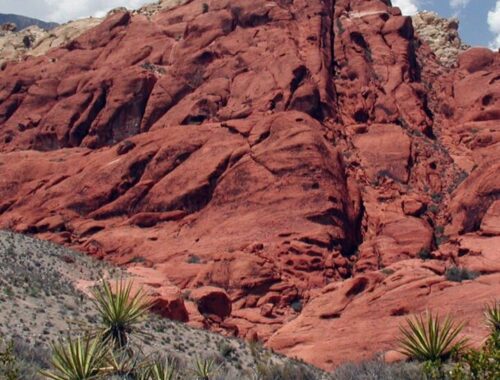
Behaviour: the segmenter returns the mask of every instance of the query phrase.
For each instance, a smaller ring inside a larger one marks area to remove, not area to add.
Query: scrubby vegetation
[[[449,359],[451,355],[459,353],[465,346],[467,342],[466,338],[457,339],[463,328],[463,324],[456,324],[449,315],[442,323],[437,314],[428,313],[427,315],[421,315],[413,319],[407,319],[407,326],[401,328],[402,339],[400,339],[401,351],[409,357],[421,361],[437,362]]]
[[[147,317],[153,301],[140,287],[134,292],[132,283],[122,279],[113,285],[105,280],[93,290],[94,299],[99,315],[99,325],[81,329],[81,334],[75,337],[70,337],[53,345],[51,369],[41,372],[46,378],[54,380],[86,380],[97,379],[156,380],[191,379],[204,380],[228,378],[223,369],[223,361],[215,357],[206,357],[196,356],[191,363],[183,364],[171,357],[159,352],[152,355],[145,355],[141,346],[132,340],[134,336],[145,332],[140,330],[138,326]],[[254,373],[250,375],[263,380],[296,379],[315,379],[319,376],[307,366],[290,360],[278,363],[273,359],[270,352],[255,347],[251,350],[255,360]],[[229,357],[228,346],[224,347],[225,356]]]
[[[445,275],[446,279],[449,281],[457,282],[461,282],[467,280],[472,280],[478,277],[480,275],[479,274],[466,268],[463,268],[455,266],[452,266],[446,270]]]
[[[100,278],[124,278],[123,286],[128,285],[126,274],[117,268],[57,245],[16,234],[0,231],[0,338],[4,340],[0,347],[0,353],[8,352],[12,363],[7,367],[15,369],[15,380],[39,380],[46,379],[39,371],[44,369],[52,373],[56,371],[53,365],[53,348],[68,349],[69,344],[79,338],[84,342],[86,336],[93,338],[104,333],[105,321],[97,306],[98,298],[90,298],[75,287],[75,282],[97,283]],[[167,367],[176,372],[172,379],[195,379],[196,358],[214,362],[213,369],[217,369],[211,379],[220,380],[275,379],[256,374],[256,368],[265,368],[266,364],[273,368],[273,373],[307,373],[309,377],[295,377],[299,379],[329,379],[328,374],[314,367],[267,350],[259,343],[249,344],[240,339],[225,337],[205,330],[192,328],[185,324],[163,318],[153,313],[146,313],[145,318],[140,318],[126,329],[128,336],[125,349],[113,348],[109,353],[105,367],[116,375],[107,374],[100,378],[112,380],[133,380],[131,369],[142,369],[134,375],[139,379],[156,379],[169,378]],[[116,290],[113,282],[102,282],[94,290],[103,294],[102,300],[113,299],[115,304],[126,304],[130,299],[124,296],[121,301],[109,296],[109,291],[114,294]],[[12,380],[4,375],[6,367],[0,364],[0,379]],[[132,299],[138,290],[132,287],[130,291]],[[109,285],[108,294],[104,289],[104,284]],[[145,293],[141,300],[148,299]]]
[[[449,315],[442,322],[436,314],[428,313],[413,320],[407,319],[407,327],[401,327],[400,351],[410,358],[423,364],[421,377],[425,379],[444,380],[493,380],[500,379],[500,332],[499,327],[500,303],[496,301],[494,303],[485,307],[485,322],[490,328],[490,334],[481,348],[475,349],[468,347],[468,340],[460,336],[464,324],[454,322]]]
[[[2,275],[8,273],[11,283],[0,283],[0,379],[13,380],[83,380],[87,379],[130,380],[289,380],[397,380],[413,379],[436,380],[487,380],[500,378],[500,303],[496,301],[485,307],[485,323],[490,327],[490,336],[479,349],[469,348],[462,332],[462,323],[456,322],[449,316],[442,319],[430,312],[407,320],[407,324],[401,327],[400,350],[410,357],[407,362],[388,364],[381,360],[374,360],[358,364],[345,364],[330,374],[299,361],[289,359],[267,350],[258,342],[245,343],[236,339],[229,339],[201,330],[192,329],[183,324],[163,319],[149,313],[151,301],[146,292],[136,287],[119,271],[101,264],[95,265],[86,258],[50,244],[41,242],[43,253],[31,248],[25,256],[18,255],[19,242],[13,234],[7,234],[7,240],[0,232],[0,258],[3,262]],[[89,278],[95,282],[100,277],[121,277],[118,282],[101,281],[93,290],[93,299],[89,299],[73,287],[66,276],[73,272],[75,268],[81,268],[77,278]],[[24,342],[22,336],[35,337],[34,345]],[[64,329],[61,318],[71,322]],[[31,320],[26,320],[25,315],[32,315]]]

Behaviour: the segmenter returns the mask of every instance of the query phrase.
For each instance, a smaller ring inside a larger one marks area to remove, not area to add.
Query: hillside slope
[[[0,231],[0,257],[2,264],[0,271],[0,343],[14,340],[22,380],[42,379],[37,373],[39,369],[49,367],[51,344],[90,326],[96,326],[98,319],[97,311],[88,294],[90,288],[102,279],[117,280],[125,277],[134,282],[134,277],[128,276],[112,266],[89,258],[59,246],[20,235]],[[202,330],[190,328],[186,325],[152,315],[138,327],[143,333],[132,338],[132,345],[141,347],[145,354],[158,354],[178,360],[182,366],[191,367],[197,357],[214,358],[220,367],[216,379],[232,380],[252,378],[256,373],[256,367],[263,356],[277,367],[287,365],[312,379],[329,379],[328,375],[317,369],[265,350],[257,344],[249,345],[242,341],[225,337]]]
[[[411,20],[384,0],[207,1],[191,0],[184,5],[148,16],[120,11],[66,45],[42,56],[5,64],[0,77],[0,227],[33,234],[123,266],[157,286],[190,293],[194,303],[170,292],[171,300],[185,305],[188,324],[267,342],[268,346],[328,369],[344,361],[365,359],[394,347],[399,325],[406,316],[431,308],[479,321],[484,303],[500,292],[500,178],[499,130],[500,56],[486,49],[471,49],[461,54],[456,69],[441,66],[428,46],[415,37]],[[452,266],[464,267],[481,275],[475,279],[454,283],[446,273]],[[479,342],[485,331],[471,323],[466,332]]]
[[[28,17],[20,15],[10,14],[6,14],[0,13],[0,24],[12,23],[16,24],[17,30],[21,30],[27,27],[35,25],[45,30],[50,30],[58,26],[59,24],[52,22],[47,22],[33,18]]]

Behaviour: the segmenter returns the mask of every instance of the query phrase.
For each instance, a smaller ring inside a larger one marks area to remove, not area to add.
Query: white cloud
[[[495,35],[495,39],[489,44],[492,49],[500,49],[500,0],[497,0],[495,8],[488,12],[487,22],[490,30]]]
[[[72,19],[76,19],[91,16],[103,16],[110,10],[117,7],[124,6],[130,9],[137,8],[145,4],[154,2],[154,0],[14,0],[0,0],[0,13],[14,13],[39,18],[48,21],[65,22]]]
[[[467,6],[470,1],[471,0],[450,0],[450,6],[455,9],[464,8]]]
[[[418,0],[393,0],[392,2],[393,6],[398,7],[399,7],[404,15],[413,15],[417,13],[418,11]]]
[[[459,17],[460,14],[462,9],[467,8],[465,7],[469,4],[470,0],[450,0],[449,3],[450,3],[450,7],[454,10],[454,17]]]
[[[76,0],[44,0],[52,11],[48,18],[59,22],[83,17],[94,16],[103,16],[110,10],[117,7],[122,6],[126,7],[130,9],[136,8],[146,3],[151,2],[151,0],[82,0],[74,1]]]

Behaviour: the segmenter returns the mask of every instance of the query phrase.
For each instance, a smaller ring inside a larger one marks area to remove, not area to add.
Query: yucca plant
[[[156,359],[151,365],[148,370],[149,375],[148,380],[173,380],[176,375],[176,369],[175,365],[171,360],[167,359]]]
[[[209,380],[218,370],[213,359],[203,359],[196,357],[195,361],[195,365],[193,370],[196,380]]]
[[[421,361],[434,362],[438,362],[446,360],[453,354],[461,352],[467,344],[467,339],[458,337],[463,328],[464,324],[454,322],[452,318],[448,316],[441,322],[439,316],[431,313],[424,313],[413,319],[409,318],[406,321],[408,326],[400,326],[400,331],[402,335],[399,341],[400,345],[400,351],[409,357]]]
[[[494,301],[493,304],[487,304],[485,308],[485,313],[486,321],[488,325],[491,329],[493,334],[494,333],[500,333],[500,302],[498,301]]]
[[[106,341],[111,340],[116,348],[122,349],[128,346],[129,336],[134,332],[140,332],[135,326],[146,318],[148,312],[152,306],[152,299],[144,292],[143,288],[139,288],[135,293],[132,293],[133,283],[130,281],[127,282],[122,279],[116,282],[113,290],[108,281],[103,281],[102,285],[93,290],[94,301],[101,319],[102,327],[100,333]]]
[[[92,380],[100,378],[109,352],[108,346],[102,341],[101,337],[92,338],[88,337],[79,337],[75,339],[68,338],[67,342],[60,342],[52,346],[53,352],[51,362],[54,371],[43,371],[40,373],[48,379],[57,380]]]
[[[140,355],[132,355],[126,350],[121,349],[113,351],[111,349],[106,361],[106,367],[105,372],[125,379],[138,377],[138,374],[143,373],[146,368],[147,370],[147,362],[141,359]]]

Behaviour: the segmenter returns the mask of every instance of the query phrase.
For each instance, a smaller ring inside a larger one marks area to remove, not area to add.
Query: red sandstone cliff
[[[406,316],[430,308],[478,320],[484,303],[500,293],[500,55],[485,49],[472,49],[460,55],[457,69],[441,67],[429,48],[414,35],[411,20],[383,0],[195,0],[150,17],[119,12],[67,45],[40,56],[5,65],[0,74],[0,226],[58,242],[131,268],[164,297],[160,312],[168,316],[249,338],[259,337],[271,347],[328,369],[346,360],[360,360],[394,347],[398,326]],[[448,282],[443,273],[451,265],[463,266],[482,274],[475,281]],[[478,323],[467,325],[466,332],[479,340],[483,333]]]

